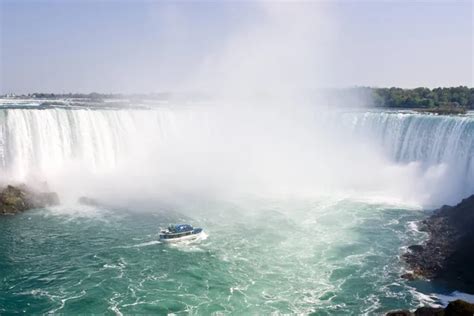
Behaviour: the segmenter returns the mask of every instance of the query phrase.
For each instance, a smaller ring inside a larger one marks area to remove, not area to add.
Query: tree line
[[[413,89],[405,89],[393,87],[391,88],[362,88],[362,89],[371,89],[371,98],[374,106],[383,107],[408,108],[427,108],[444,107],[474,109],[474,88],[470,88],[465,86],[456,87],[436,88],[432,89],[421,87]]]
[[[474,109],[474,88],[470,88],[466,86],[460,86],[458,87],[443,87],[431,89],[425,87],[421,87],[413,89],[404,89],[396,87],[386,88],[382,88],[362,87],[330,90],[328,95],[329,97],[329,103],[342,104],[371,105],[377,107],[435,109],[439,108],[450,109],[460,109],[467,110]],[[106,94],[93,92],[88,94],[72,93],[65,94],[43,93],[38,93],[28,94],[28,97],[57,99],[60,98],[85,98],[100,101],[107,98],[123,98],[138,99],[142,98],[151,99],[170,99],[174,94],[170,93],[132,94],[128,95],[124,94]],[[205,98],[205,95],[195,94],[189,94],[189,96]]]

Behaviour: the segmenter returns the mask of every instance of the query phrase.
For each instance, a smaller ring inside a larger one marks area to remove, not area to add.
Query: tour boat
[[[165,230],[161,230],[159,237],[160,241],[165,242],[171,242],[187,240],[192,240],[198,238],[202,232],[202,228],[194,228],[188,224],[178,224],[176,225],[171,225]]]

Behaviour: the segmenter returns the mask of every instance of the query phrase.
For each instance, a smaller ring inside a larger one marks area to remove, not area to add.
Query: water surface
[[[422,212],[347,200],[335,201],[284,201],[258,200],[239,205],[228,203],[211,203],[182,211],[194,214],[191,218],[176,210],[165,209],[142,213],[140,209],[123,210],[75,206],[31,211],[0,219],[0,276],[2,283],[0,290],[0,312],[48,313],[165,314],[201,314],[220,313],[243,314],[293,313],[340,314],[366,314],[379,313],[395,308],[415,307],[430,300],[419,293],[433,291],[424,284],[418,289],[411,283],[399,278],[404,269],[399,257],[405,246],[423,238],[423,234],[417,232],[415,222],[424,216]],[[196,242],[171,246],[159,243],[157,230],[171,222],[188,222],[205,228],[208,237]]]

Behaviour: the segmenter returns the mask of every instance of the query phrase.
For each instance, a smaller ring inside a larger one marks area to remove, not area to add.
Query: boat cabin
[[[160,235],[161,240],[162,239],[172,239],[190,235],[194,233],[194,229],[191,225],[185,224],[180,224],[178,225],[170,225],[167,230],[168,231],[162,231]]]

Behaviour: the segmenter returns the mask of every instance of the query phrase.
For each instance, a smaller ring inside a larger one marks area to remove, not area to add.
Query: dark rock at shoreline
[[[419,252],[423,251],[423,246],[421,245],[412,245],[408,247],[408,251],[409,250],[412,252]]]
[[[413,277],[423,277],[441,282],[451,287],[472,293],[474,292],[474,199],[474,195],[455,206],[444,206],[438,210],[430,217],[422,222],[422,229],[429,234],[429,239],[422,245],[413,245],[408,248],[408,252],[403,255],[404,259],[413,271]],[[405,278],[410,279],[409,275],[405,275]]]
[[[8,186],[0,190],[0,215],[13,214],[30,209],[51,206],[59,204],[59,199],[57,194],[53,192],[37,192],[24,185],[16,186],[8,185]]]
[[[474,304],[469,303],[462,300],[456,300],[451,302],[450,302],[446,308],[425,307],[421,307],[412,312],[408,310],[401,310],[388,312],[385,316],[470,316],[474,315]]]
[[[402,278],[410,281],[414,281],[414,280],[422,278],[422,276],[416,271],[412,271],[414,272],[405,273],[400,276]]]
[[[415,316],[441,316],[445,315],[445,310],[444,308],[426,307],[420,307],[419,309],[418,307],[414,313]]]
[[[445,314],[446,316],[457,315],[463,316],[474,315],[474,304],[461,300],[455,300],[457,301],[450,302],[448,306],[445,309]]]

